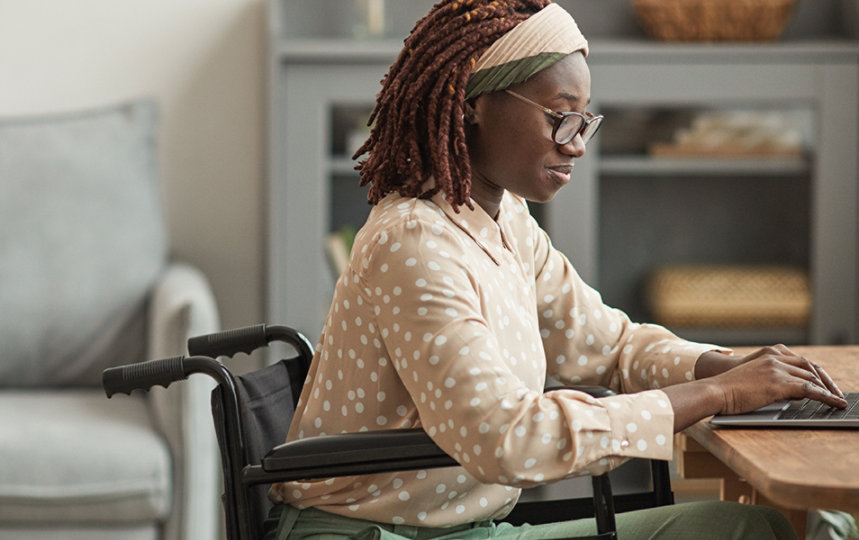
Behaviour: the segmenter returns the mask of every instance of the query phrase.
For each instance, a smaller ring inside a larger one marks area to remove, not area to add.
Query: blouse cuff
[[[614,456],[671,460],[673,456],[673,439],[674,413],[667,395],[660,390],[649,390],[633,394],[622,394],[601,399],[609,415],[611,427],[610,454]]]

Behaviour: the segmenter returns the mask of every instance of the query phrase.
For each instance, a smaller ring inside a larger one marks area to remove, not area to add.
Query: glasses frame
[[[598,130],[604,118],[604,115],[594,115],[588,112],[582,113],[572,111],[568,112],[558,112],[543,106],[509,89],[505,89],[506,93],[518,99],[539,109],[546,114],[554,119],[554,123],[552,133],[552,140],[557,144],[562,145],[567,144],[577,136],[581,134],[584,144],[591,140]],[[581,125],[570,137],[563,140],[557,140],[557,132],[565,120],[571,116],[579,117],[582,121]],[[597,122],[595,129],[586,134],[585,131],[593,122]]]

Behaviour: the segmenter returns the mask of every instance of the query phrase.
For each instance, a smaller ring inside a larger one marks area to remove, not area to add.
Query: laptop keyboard
[[[845,393],[845,398],[848,403],[847,407],[843,409],[834,408],[815,400],[808,399],[796,400],[790,402],[789,406],[778,415],[776,419],[859,419],[859,392]]]

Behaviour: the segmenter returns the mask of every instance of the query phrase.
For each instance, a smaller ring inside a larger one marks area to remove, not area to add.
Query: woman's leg
[[[719,501],[709,501],[668,506],[616,514],[618,536],[624,540],[671,540],[688,538],[695,540],[798,540],[789,522],[778,511],[766,507]],[[385,525],[338,516],[314,509],[301,511],[285,505],[280,512],[273,512],[269,519],[278,522],[276,535],[272,533],[270,522],[266,539],[282,539],[288,535],[292,538],[425,538],[498,538],[510,540],[557,539],[596,534],[594,518],[532,526],[528,525],[517,527],[504,523],[482,525],[473,523],[472,528],[434,529]]]
[[[624,540],[684,539],[705,540],[796,540],[797,536],[789,522],[775,509],[729,502],[708,501],[674,505],[616,514],[618,537]],[[596,534],[594,519],[580,520],[533,526],[512,527],[498,524],[495,536],[509,539],[563,538]]]

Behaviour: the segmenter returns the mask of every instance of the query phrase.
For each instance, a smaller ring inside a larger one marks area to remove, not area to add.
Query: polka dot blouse
[[[585,284],[532,218],[523,200],[506,193],[496,221],[477,206],[455,212],[439,193],[429,201],[390,195],[378,203],[356,238],[349,266],[336,284],[334,297],[287,440],[326,434],[398,428],[421,427],[462,466],[274,485],[270,498],[302,508],[311,506],[340,515],[395,524],[442,526],[505,516],[516,502],[521,488],[577,475],[604,472],[631,457],[672,458],[673,410],[660,387],[691,380],[698,355],[714,347],[681,340],[660,326],[632,323],[623,312],[604,305],[599,294]],[[547,374],[565,383],[608,386],[623,394],[598,400],[572,389],[543,392]]]

